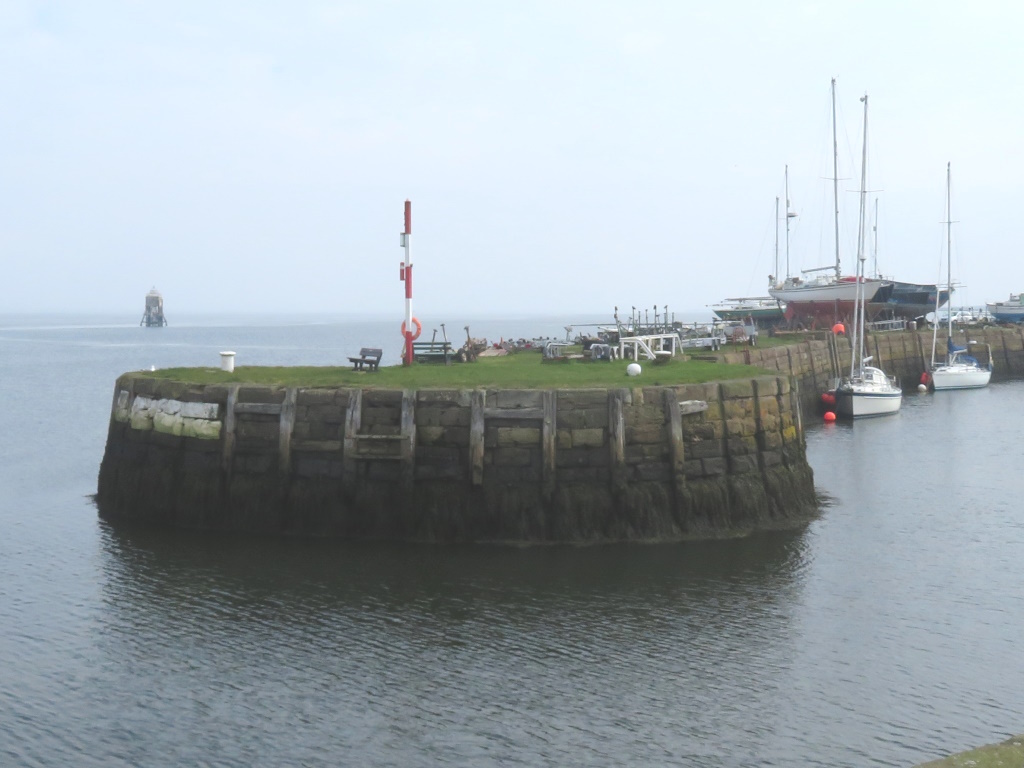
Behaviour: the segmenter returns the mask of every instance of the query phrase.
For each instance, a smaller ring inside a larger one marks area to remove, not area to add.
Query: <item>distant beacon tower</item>
[[[160,327],[168,325],[163,310],[163,300],[161,294],[154,288],[145,296],[145,311],[139,326],[154,327]]]

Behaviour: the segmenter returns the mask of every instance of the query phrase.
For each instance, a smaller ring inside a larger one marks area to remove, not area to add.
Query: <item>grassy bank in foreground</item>
[[[1013,737],[999,744],[989,745],[938,760],[921,764],[916,768],[956,768],[969,766],[973,768],[1018,768],[1024,765],[1024,735]]]
[[[469,388],[477,387],[559,389],[574,388],[676,385],[768,375],[773,373],[757,367],[678,358],[663,364],[641,363],[642,373],[637,377],[626,376],[627,361],[595,361],[572,359],[562,362],[543,362],[539,353],[524,352],[503,357],[483,358],[474,363],[454,363],[448,366],[433,364],[382,367],[376,372],[354,371],[349,367],[239,367],[231,374],[216,368],[173,368],[139,372],[140,376],[201,384],[229,383],[233,382],[277,386],[323,387],[345,386],[390,389]]]

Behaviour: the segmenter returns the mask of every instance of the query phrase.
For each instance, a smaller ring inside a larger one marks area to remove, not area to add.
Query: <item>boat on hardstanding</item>
[[[937,284],[921,284],[899,281],[882,275],[879,270],[878,259],[878,198],[875,202],[874,221],[872,227],[873,242],[872,253],[873,268],[872,272],[875,278],[891,282],[891,287],[887,290],[881,290],[867,305],[867,317],[872,321],[900,319],[911,320],[922,318],[937,307],[945,306],[951,294],[952,288],[940,290]]]
[[[890,282],[879,279],[866,279],[862,273],[855,277],[842,276],[839,239],[838,174],[838,152],[835,98],[835,78],[831,82],[832,123],[833,135],[833,194],[835,214],[835,264],[801,271],[802,277],[788,276],[780,283],[772,276],[768,292],[771,297],[786,304],[786,318],[791,319],[819,319],[834,322],[851,316],[858,296],[863,294],[867,301],[881,299],[879,292],[889,289]],[[787,192],[787,221],[789,216],[789,201]]]
[[[998,322],[1006,322],[1017,323],[1024,322],[1024,293],[1018,294],[1010,294],[1008,301],[990,303],[986,304],[986,311]]]
[[[988,365],[984,368],[974,357],[967,354],[967,348],[954,345],[953,339],[953,318],[951,306],[947,303],[947,354],[945,363],[936,364],[936,351],[938,328],[939,323],[935,324],[933,331],[932,353],[930,372],[931,383],[934,390],[949,390],[982,388],[988,385],[992,374],[992,357],[990,345],[988,352]],[[946,214],[947,236],[947,286],[952,290],[951,271],[951,223],[950,164],[947,162],[947,209]],[[938,317],[938,304],[934,310]]]
[[[750,321],[759,326],[764,327],[777,324],[783,320],[784,310],[778,301],[769,297],[755,297],[751,298],[730,298],[710,307],[717,317],[724,321]]]
[[[784,320],[784,308],[781,302],[770,297],[750,297],[728,298],[717,304],[710,307],[717,317],[726,322],[749,322],[759,327],[769,327],[777,325]],[[775,199],[775,273],[779,271],[779,197]],[[787,214],[786,243],[786,253],[788,265],[788,249],[789,217],[796,214]],[[787,169],[787,195],[788,199],[788,167]]]
[[[902,402],[902,391],[898,383],[880,368],[868,365],[872,360],[871,356],[865,357],[865,314],[867,299],[864,282],[858,279],[856,285],[861,289],[855,299],[853,333],[851,340],[851,365],[849,375],[841,379],[833,393],[837,415],[850,418],[891,414],[898,411]],[[864,104],[864,131],[862,157],[861,190],[857,255],[858,259],[858,278],[863,276],[866,258],[864,250],[866,205],[867,115],[868,98],[866,93],[862,100]]]
[[[939,289],[934,284],[918,284],[892,280],[890,289],[882,300],[882,296],[868,304],[868,314],[874,320],[902,318],[908,320],[920,318],[935,310],[936,306],[940,308],[946,305],[951,294],[947,289]]]

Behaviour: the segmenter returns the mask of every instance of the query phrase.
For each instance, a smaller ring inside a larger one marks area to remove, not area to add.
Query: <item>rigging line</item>
[[[763,278],[760,277],[760,282],[755,284],[755,280],[759,280],[755,273],[759,266],[763,266],[763,255],[765,247],[765,243],[774,232],[773,225],[774,210],[775,206],[773,200],[768,224],[762,236],[761,244],[758,250],[756,258],[756,262],[748,272],[748,283],[745,290],[746,294],[751,294],[752,291],[757,290],[755,286],[757,284],[763,285]],[[773,261],[771,269],[775,269]]]

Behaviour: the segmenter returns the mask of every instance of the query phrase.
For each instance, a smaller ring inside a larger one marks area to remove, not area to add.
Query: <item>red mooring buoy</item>
[[[832,423],[836,421],[836,414],[831,411],[827,411],[824,415],[824,421],[827,423]]]
[[[845,335],[845,328],[844,324],[840,322],[835,324],[832,328],[832,332],[836,335]]]
[[[831,405],[835,403],[835,396],[830,392],[822,393],[821,398],[822,402],[826,404]]]
[[[927,386],[930,380],[930,374],[926,371],[921,374],[920,383]]]

